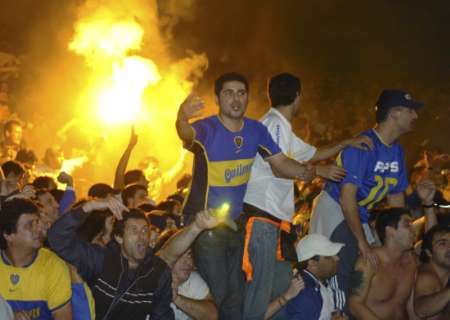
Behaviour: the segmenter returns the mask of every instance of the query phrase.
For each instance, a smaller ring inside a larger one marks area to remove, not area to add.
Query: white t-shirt
[[[199,273],[194,271],[189,277],[182,285],[178,287],[178,294],[186,297],[191,299],[200,300],[205,299],[209,293],[209,289],[206,283],[202,278]],[[176,320],[190,320],[191,318],[173,303],[171,303],[171,307],[174,312]]]
[[[275,177],[269,164],[262,159],[258,154],[251,169],[251,176],[247,186],[244,202],[254,206],[282,220],[291,221],[294,213],[294,197],[293,180],[279,178]],[[292,132],[292,127],[290,123],[277,109],[271,108],[260,120],[267,128],[273,138],[285,155],[300,162],[305,162],[310,160],[314,155],[317,149],[303,141]]]

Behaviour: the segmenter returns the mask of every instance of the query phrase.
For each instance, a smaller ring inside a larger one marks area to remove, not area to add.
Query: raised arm
[[[372,320],[380,320],[370,309],[367,305],[367,300],[369,292],[371,282],[374,275],[374,271],[373,267],[369,264],[361,257],[359,257],[355,266],[355,269],[351,276],[350,283],[349,306],[350,313],[357,319]]]
[[[119,189],[123,189],[125,186],[124,178],[126,170],[129,160],[132,151],[136,145],[138,140],[138,136],[136,134],[134,130],[134,127],[131,128],[131,133],[129,142],[127,147],[121,157],[118,164],[115,172],[114,187],[114,188]]]
[[[78,237],[77,230],[85,221],[89,214],[94,213],[92,211],[109,209],[118,217],[117,212],[124,208],[114,197],[109,199],[96,200],[86,202],[82,206],[72,210],[66,214],[62,215],[52,226],[48,232],[48,239],[51,249],[67,262],[75,266],[82,277],[86,280],[91,279],[101,272],[103,266],[104,252],[104,248],[90,243]]]
[[[195,239],[199,234],[203,230],[212,228],[216,226],[220,223],[219,219],[212,216],[211,213],[211,209],[206,211],[202,211],[197,214],[194,222],[181,230],[175,235],[170,239],[167,242],[156,254],[167,263],[171,268],[179,258],[191,245]]]
[[[66,185],[66,189],[65,190],[62,198],[59,204],[59,209],[58,207],[59,214],[62,214],[69,210],[76,200],[76,194],[74,189],[73,180],[72,176],[68,174],[65,172],[61,172],[58,176],[57,178],[58,182],[59,182]]]
[[[176,127],[178,135],[185,145],[190,145],[193,141],[195,137],[195,132],[189,121],[194,118],[199,116],[204,108],[204,104],[203,100],[199,97],[195,95],[191,94],[186,98],[180,106],[179,109],[176,122]]]

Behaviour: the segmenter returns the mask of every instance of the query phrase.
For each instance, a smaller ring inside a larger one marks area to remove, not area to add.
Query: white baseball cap
[[[299,262],[307,260],[317,255],[320,256],[332,256],[337,255],[344,245],[343,243],[332,242],[326,237],[320,234],[308,234],[298,242],[296,246],[296,251]]]

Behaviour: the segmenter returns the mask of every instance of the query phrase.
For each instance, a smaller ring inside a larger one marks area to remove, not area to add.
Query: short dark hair
[[[123,237],[123,231],[124,233],[125,222],[130,219],[141,219],[146,221],[149,226],[150,224],[145,214],[142,210],[138,209],[131,209],[127,212],[123,212],[122,214],[123,218],[122,220],[115,220],[112,233],[112,237],[117,236]]]
[[[138,182],[141,177],[145,177],[143,170],[135,169],[134,170],[130,170],[125,173],[124,178],[124,182],[125,186]]]
[[[24,174],[26,172],[25,171],[22,165],[18,162],[13,160],[9,160],[9,161],[4,162],[1,166],[3,172],[6,178],[11,173],[17,176],[20,176]]]
[[[161,210],[166,212],[167,213],[172,213],[175,207],[175,206],[180,205],[180,202],[175,200],[170,199],[163,201],[162,201],[156,205],[155,210]]]
[[[295,98],[300,94],[301,90],[301,83],[299,78],[291,74],[287,73],[281,73],[269,79],[268,86],[268,93],[272,108],[273,107],[284,106],[289,105],[294,102]]]
[[[242,75],[238,73],[234,72],[229,72],[231,73],[226,73],[221,75],[217,78],[215,82],[214,91],[216,96],[219,97],[220,93],[223,88],[224,83],[232,81],[236,81],[240,82],[244,84],[247,92],[249,91],[249,85],[247,79]]]
[[[446,225],[435,225],[429,230],[424,234],[421,248],[420,259],[422,263],[427,263],[430,261],[430,257],[428,256],[427,251],[432,252],[433,241],[436,234],[441,234],[450,233],[450,226]]]
[[[32,200],[20,198],[16,198],[5,202],[2,206],[0,214],[0,249],[7,249],[7,242],[5,238],[4,239],[4,234],[11,234],[17,231],[17,223],[21,215],[26,214],[38,214],[38,207]]]
[[[50,189],[50,185],[52,184],[56,184],[56,183],[52,177],[46,176],[38,176],[40,177],[36,177],[32,183],[33,186],[37,189]]]
[[[12,119],[12,120],[7,121],[4,125],[4,132],[12,130],[12,128],[14,125],[22,127],[22,123],[20,121]]]
[[[105,226],[105,222],[108,217],[112,216],[112,211],[108,210],[96,210],[91,212],[88,216],[84,222],[77,230],[77,234],[86,241],[90,242],[100,233],[104,230]]]
[[[137,191],[142,190],[146,191],[147,193],[147,189],[145,186],[138,184],[135,183],[135,184],[128,185],[122,192],[121,196],[122,198],[123,204],[126,206],[128,206],[128,199],[134,197]]]
[[[405,215],[411,216],[409,209],[405,208],[395,207],[390,208],[385,208],[372,211],[377,216],[375,226],[378,236],[383,244],[386,237],[386,227],[390,226],[396,229],[398,228],[398,224],[404,214]]]
[[[105,183],[96,183],[89,188],[88,192],[88,196],[93,197],[104,199],[104,198],[108,197],[108,195],[114,194],[114,189],[109,185]]]
[[[33,150],[29,149],[21,149],[17,152],[15,160],[21,163],[26,164],[33,164],[37,162],[38,160],[36,155]]]
[[[321,258],[320,257],[319,255],[314,255],[314,256],[306,260],[302,261],[296,263],[296,269],[300,271],[303,270],[307,269],[309,262],[310,261],[312,260],[317,261]]]

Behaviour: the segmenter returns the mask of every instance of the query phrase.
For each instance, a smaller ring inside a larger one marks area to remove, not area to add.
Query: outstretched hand
[[[346,173],[345,169],[341,167],[334,165],[329,165],[323,166],[319,165],[316,167],[317,173],[318,175],[326,179],[327,179],[338,182],[342,180],[345,177]]]
[[[194,94],[190,94],[183,102],[180,106],[179,108],[178,115],[178,119],[186,121],[196,117],[200,116],[204,108],[204,101],[198,96]]]

